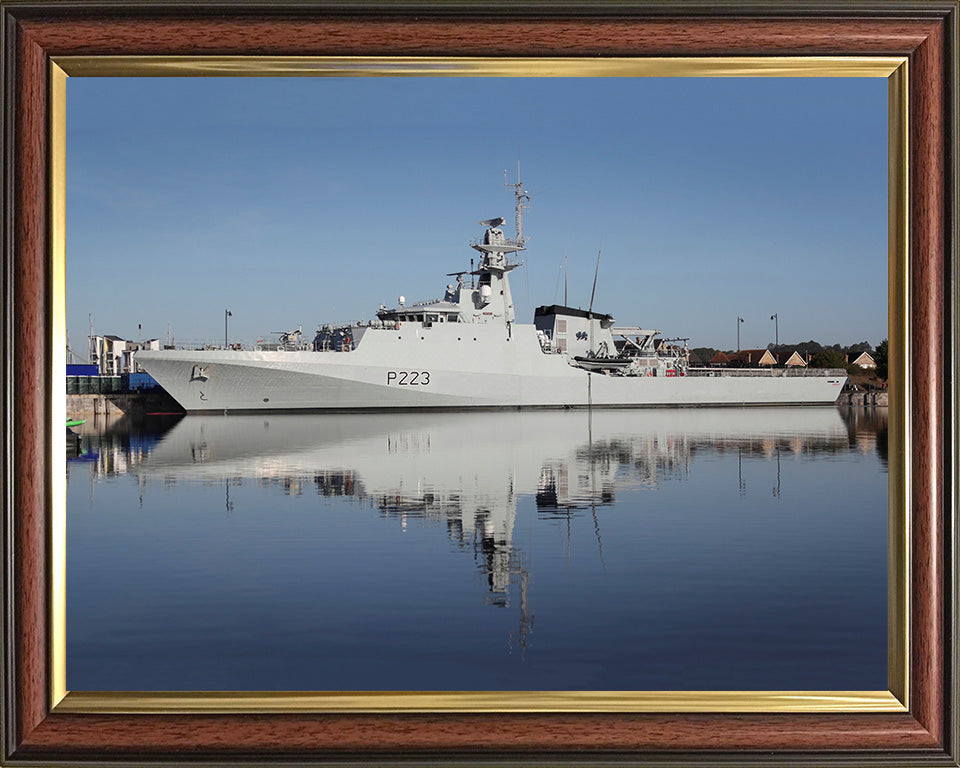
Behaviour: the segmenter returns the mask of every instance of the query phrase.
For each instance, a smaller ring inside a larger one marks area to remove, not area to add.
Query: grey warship
[[[525,248],[522,216],[531,199],[520,182],[506,185],[514,189],[516,233],[511,239],[503,232],[504,218],[485,219],[483,236],[469,245],[481,256],[473,269],[448,274],[457,281],[446,286],[442,299],[408,304],[402,296],[395,307],[380,305],[376,319],[362,325],[320,325],[312,343],[304,342],[299,331],[283,335],[279,344],[255,349],[149,350],[138,352],[135,359],[187,412],[404,410],[411,409],[745,406],[750,405],[826,405],[835,403],[847,378],[845,371],[828,369],[724,369],[691,366],[686,339],[664,339],[659,329],[617,325],[610,314],[553,304],[536,308],[533,325],[516,322],[509,277]]]

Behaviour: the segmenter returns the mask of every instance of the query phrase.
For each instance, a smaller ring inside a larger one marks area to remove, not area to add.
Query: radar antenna
[[[509,183],[507,180],[507,170],[504,171],[504,186],[514,188],[516,201],[515,212],[516,218],[517,244],[522,248],[525,244],[525,238],[523,232],[523,211],[530,207],[530,196],[528,192],[524,190],[520,177],[520,169],[518,160],[517,167],[517,183]]]

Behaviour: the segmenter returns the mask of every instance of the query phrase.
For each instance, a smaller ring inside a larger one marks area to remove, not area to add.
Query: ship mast
[[[494,296],[497,306],[502,303],[504,320],[509,336],[514,319],[514,308],[507,274],[523,264],[520,260],[513,261],[508,256],[524,250],[525,238],[523,234],[523,210],[529,207],[530,195],[525,191],[521,181],[513,184],[508,183],[505,170],[505,186],[514,187],[517,235],[515,239],[506,238],[501,227],[506,221],[502,216],[478,222],[487,228],[481,241],[472,241],[470,246],[484,255],[476,270],[471,269],[471,275],[480,275],[480,292],[474,296],[474,301],[479,303],[475,308],[489,305]],[[493,306],[483,314],[493,314]]]
[[[509,183],[507,180],[507,171],[504,169],[504,186],[514,188],[516,202],[515,206],[516,240],[517,243],[522,249],[525,244],[525,238],[523,232],[523,211],[529,208],[530,204],[530,196],[528,192],[524,190],[520,177],[519,161],[517,167],[517,183]]]

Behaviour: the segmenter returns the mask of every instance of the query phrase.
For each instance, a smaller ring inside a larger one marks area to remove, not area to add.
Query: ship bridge
[[[418,322],[428,326],[434,323],[456,323],[461,322],[460,304],[452,301],[438,299],[433,301],[420,302],[409,306],[402,305],[389,309],[382,307],[376,315],[384,324],[410,322]]]

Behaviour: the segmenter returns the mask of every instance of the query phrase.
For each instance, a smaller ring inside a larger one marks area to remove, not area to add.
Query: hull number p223
[[[429,385],[430,381],[430,372],[426,371],[386,371],[386,381],[387,385]]]

